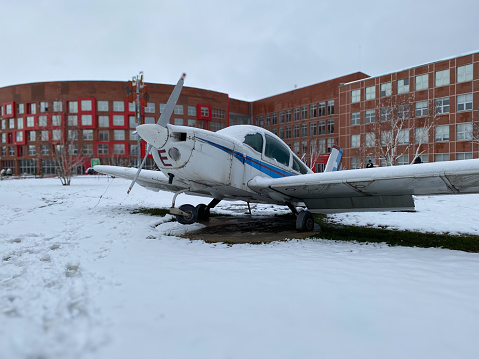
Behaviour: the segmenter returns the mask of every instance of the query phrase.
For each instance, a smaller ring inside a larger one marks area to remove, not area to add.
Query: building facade
[[[99,159],[99,163],[129,166],[137,166],[139,156],[144,156],[146,147],[143,141],[140,148],[138,138],[134,131],[137,125],[135,113],[135,103],[128,101],[127,82],[87,81],[67,81],[26,84],[0,88],[0,169],[11,169],[14,174],[55,174],[55,158],[61,153],[60,149],[67,149],[67,154],[73,157],[77,173],[83,173],[91,164],[92,159]],[[233,124],[249,123],[250,115],[250,106],[248,102],[232,99],[227,94],[193,88],[184,87],[170,122],[177,125],[186,125],[215,131]],[[156,123],[173,89],[173,85],[147,84],[148,101],[142,99],[141,123]],[[153,167],[153,162],[150,158],[147,163],[147,167]]]
[[[253,124],[268,129],[283,139],[302,160],[315,171],[322,171],[333,145],[343,148],[343,169],[362,168],[370,160],[377,166],[409,164],[418,158],[423,162],[479,158],[478,116],[479,98],[479,51],[374,77],[359,72],[255,101],[249,102],[233,99],[226,94],[200,89],[184,87],[170,122],[174,124],[192,126],[216,131],[227,126],[242,124]],[[137,125],[134,104],[127,97],[127,82],[93,81],[65,81],[25,84],[0,88],[0,169],[10,168],[14,174],[55,174],[54,160],[59,148],[66,148],[69,155],[77,157],[76,168],[78,174],[90,167],[92,159],[98,159],[100,163],[130,166],[137,166],[139,158],[145,155],[145,143],[140,144],[134,130]],[[147,83],[148,100],[142,100],[141,123],[156,123],[173,88],[169,85]],[[146,167],[154,167],[150,158]]]

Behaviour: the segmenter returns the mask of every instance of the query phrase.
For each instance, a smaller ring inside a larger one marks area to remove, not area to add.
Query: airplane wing
[[[303,202],[312,213],[330,213],[360,211],[414,210],[414,202],[413,195],[428,195],[474,193],[479,193],[479,159],[468,160],[428,163],[390,167],[386,167],[311,174],[275,179],[255,177],[249,184],[250,188],[273,199],[287,201],[294,203]]]
[[[156,191],[163,190],[176,192],[181,190],[185,188],[175,185],[168,184],[168,177],[159,171],[143,170],[140,174],[138,178],[137,183],[146,188],[150,190]],[[99,165],[94,166],[94,170],[100,173],[123,178],[133,180],[136,175],[138,171],[137,168],[130,168],[117,166]]]

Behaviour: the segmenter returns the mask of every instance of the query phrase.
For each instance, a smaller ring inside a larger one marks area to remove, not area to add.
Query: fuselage
[[[189,188],[191,192],[212,196],[216,198],[229,198],[240,199],[251,202],[263,202],[262,196],[250,188],[247,184],[256,177],[278,178],[312,173],[279,137],[268,131],[258,127],[245,125],[241,126],[234,126],[215,132],[184,126],[168,125],[164,127],[156,125],[142,125],[137,128],[139,135],[153,147],[151,152],[157,165],[164,174],[168,176],[173,183],[176,181]],[[271,203],[271,198],[267,198],[267,202]]]

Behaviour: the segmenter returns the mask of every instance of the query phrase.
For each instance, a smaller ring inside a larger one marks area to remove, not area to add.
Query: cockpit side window
[[[262,153],[263,147],[263,136],[259,133],[253,133],[255,134],[250,134],[246,135],[244,140],[243,142],[251,147],[256,151],[260,153]]]
[[[294,170],[301,173],[302,174],[306,174],[308,173],[308,169],[307,168],[304,164],[304,163],[297,159],[298,158],[293,157],[293,170]]]
[[[266,134],[265,136],[266,140],[265,152],[265,156],[274,159],[278,162],[286,166],[289,166],[290,158],[290,150],[280,141],[275,138],[270,136]]]

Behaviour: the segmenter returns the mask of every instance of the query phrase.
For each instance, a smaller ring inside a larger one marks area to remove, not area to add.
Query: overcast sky
[[[388,0],[314,1],[208,0],[0,0],[1,22],[0,87],[23,83],[64,80],[103,80],[126,81],[143,70],[146,82],[175,84],[183,71],[188,74],[184,85],[228,93],[231,97],[244,100],[255,100],[358,71],[374,76],[479,49],[479,2],[475,0],[454,1]]]

